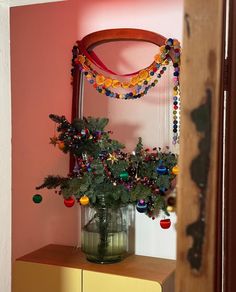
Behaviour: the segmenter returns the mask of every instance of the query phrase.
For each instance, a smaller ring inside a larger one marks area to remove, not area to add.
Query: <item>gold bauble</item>
[[[85,195],[80,198],[80,203],[81,205],[85,205],[89,204],[89,197]]]
[[[177,165],[172,168],[172,173],[176,175],[178,175],[180,170],[179,171],[179,167]]]

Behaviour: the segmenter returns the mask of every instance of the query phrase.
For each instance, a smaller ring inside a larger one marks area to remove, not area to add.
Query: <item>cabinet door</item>
[[[34,263],[17,261],[13,267],[13,292],[81,292],[81,270],[65,267]]]
[[[157,282],[146,280],[121,276],[114,275],[87,271],[83,271],[83,292],[122,292],[147,292],[145,291],[152,292],[162,292],[161,285]]]

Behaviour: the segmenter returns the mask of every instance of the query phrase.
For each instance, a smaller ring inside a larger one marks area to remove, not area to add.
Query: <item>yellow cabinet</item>
[[[162,286],[157,282],[146,280],[133,278],[108,274],[88,271],[83,271],[83,292],[119,292],[123,291],[136,292],[146,292],[144,291],[153,292],[162,292]]]
[[[57,266],[35,263],[21,261],[17,261],[14,266],[13,273],[13,291],[16,292],[77,292],[81,292],[81,270],[72,268]]]
[[[88,262],[81,251],[72,247],[56,245],[49,245],[19,259],[14,263],[13,270],[13,292],[122,292],[174,292],[174,279],[175,261],[134,255],[129,256],[119,263],[103,265],[96,264]]]

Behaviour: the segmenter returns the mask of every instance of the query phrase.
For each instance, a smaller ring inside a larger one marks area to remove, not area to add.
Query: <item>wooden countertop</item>
[[[92,263],[87,261],[85,256],[79,248],[69,246],[55,245],[51,244],[17,259],[17,261],[22,261],[67,267],[76,268],[85,270],[98,272],[118,275],[122,276],[131,277],[149,280],[156,281],[161,284],[164,283],[169,276],[173,274],[176,267],[176,261],[172,260],[143,256],[134,255],[130,255],[126,257],[123,261],[117,263],[111,264],[98,264]]]

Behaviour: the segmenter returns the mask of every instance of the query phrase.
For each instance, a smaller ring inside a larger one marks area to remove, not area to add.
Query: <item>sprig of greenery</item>
[[[135,204],[141,200],[147,203],[147,215],[152,216],[162,210],[168,214],[165,196],[165,192],[172,187],[172,182],[175,176],[172,172],[172,168],[177,164],[177,155],[172,153],[167,148],[164,152],[159,148],[152,151],[145,150],[140,137],[133,153],[126,153],[121,151],[125,146],[118,141],[110,138],[110,132],[104,130],[109,122],[107,118],[95,118],[91,117],[75,120],[71,123],[63,116],[59,116],[50,114],[50,118],[58,124],[58,137],[54,137],[54,141],[60,145],[60,149],[65,153],[69,153],[73,154],[75,161],[75,167],[73,172],[66,177],[48,175],[44,180],[44,183],[36,188],[59,189],[59,193],[66,199],[73,197],[78,201],[85,195],[89,198],[90,205],[94,207],[98,207],[105,203],[107,206],[115,208],[129,204]],[[158,167],[163,165],[166,169],[166,173],[158,173]]]

